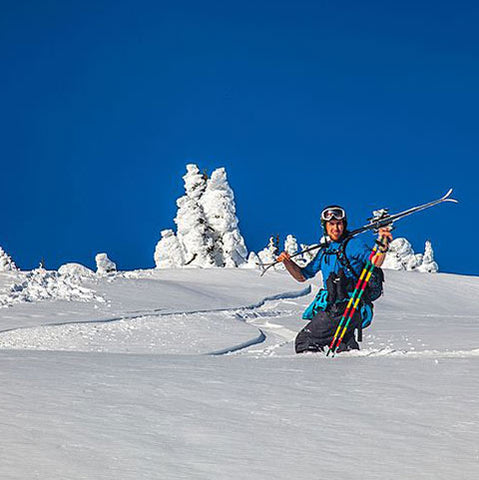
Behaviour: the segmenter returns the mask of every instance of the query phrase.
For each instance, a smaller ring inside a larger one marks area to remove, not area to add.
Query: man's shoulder
[[[369,242],[368,242],[364,239],[360,237],[354,237],[350,239],[349,240],[345,239],[347,251],[350,252],[354,252],[359,251],[370,250],[372,247]]]

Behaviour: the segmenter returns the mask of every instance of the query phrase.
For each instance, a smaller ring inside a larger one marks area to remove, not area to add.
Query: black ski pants
[[[320,311],[298,334],[295,340],[295,347],[296,353],[300,353],[308,351],[323,351],[324,347],[328,347],[333,339],[335,333],[343,313],[336,313]],[[359,349],[354,336],[354,330],[360,325],[360,314],[356,311],[352,318],[340,348],[338,351],[345,349]]]

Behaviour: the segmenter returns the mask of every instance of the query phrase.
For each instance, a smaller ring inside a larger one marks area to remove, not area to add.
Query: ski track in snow
[[[273,310],[281,301],[307,296],[311,291],[311,286],[299,291],[283,293],[266,297],[258,303],[242,307],[198,310],[186,312],[168,312],[160,313],[161,309],[142,311],[135,311],[122,315],[100,320],[89,320],[74,322],[58,322],[36,327],[22,327],[0,331],[0,349],[27,350],[86,351],[124,353],[178,354],[183,352],[185,343],[189,344],[190,353],[196,354],[201,353],[214,356],[234,353],[260,343],[264,343],[267,339],[264,330],[268,330],[268,337],[273,336],[271,330],[290,341],[296,333],[284,327],[272,323],[250,320],[284,316],[286,312],[280,309]],[[228,330],[227,319],[241,321],[257,329],[259,333],[246,341],[208,352],[207,346],[196,340],[195,330],[187,337],[192,324],[196,324],[199,328],[215,329],[222,325]],[[170,325],[170,330],[165,330],[165,322]],[[158,319],[163,322],[159,330]],[[178,344],[177,348],[171,346]]]
[[[34,327],[22,327],[0,331],[0,349],[25,350],[40,350],[151,354],[170,354],[243,355],[259,358],[264,357],[298,357],[294,352],[294,340],[297,333],[306,323],[300,319],[308,299],[304,297],[312,291],[309,286],[302,290],[269,296],[254,304],[236,308],[199,309],[190,311],[165,312],[162,308],[130,311],[107,319],[51,323]],[[365,340],[360,351],[341,353],[340,358],[362,357],[421,358],[439,359],[444,358],[467,358],[479,356],[479,348],[466,349],[427,348],[425,343],[414,344],[406,338],[408,349],[396,346],[397,337],[387,339],[367,331]],[[398,315],[399,320],[406,317],[425,318],[442,318],[475,319],[475,315],[410,312]],[[233,320],[242,322],[256,329],[256,334],[247,334],[247,340],[236,342]],[[223,330],[222,346],[216,349],[201,338],[201,330],[210,332]],[[324,357],[324,353],[305,353],[301,356]]]
[[[258,358],[271,357],[280,357],[299,358],[294,352],[293,343],[297,333],[305,324],[300,318],[305,306],[303,301],[297,301],[311,292],[310,286],[298,292],[288,292],[268,297],[257,303],[243,307],[192,311],[186,312],[163,312],[159,309],[131,311],[126,314],[102,320],[87,320],[73,323],[61,322],[35,327],[23,327],[0,331],[0,349],[25,350],[42,350],[150,354],[183,354],[186,342],[190,348],[189,354],[224,355],[245,355]],[[341,353],[340,358],[373,357],[435,359],[479,357],[479,348],[468,350],[441,350],[437,349],[415,350],[400,349],[387,346],[376,348],[364,345],[360,351]],[[257,329],[257,334],[245,341],[211,351],[208,346],[197,339],[197,330],[193,328],[190,338],[186,333],[195,324],[197,328],[212,330],[222,324],[226,330],[232,326],[226,320],[237,320]],[[324,353],[307,353],[300,356],[325,357]],[[442,316],[418,313],[413,316],[428,318]],[[469,315],[454,315],[458,318],[475,318]],[[283,324],[294,325],[294,329],[288,327]],[[165,330],[165,323],[171,327]],[[177,344],[178,348],[170,347]],[[160,318],[163,324],[158,324]]]

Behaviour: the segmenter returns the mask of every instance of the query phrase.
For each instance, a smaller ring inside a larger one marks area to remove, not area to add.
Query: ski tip
[[[453,190],[452,186],[442,198],[443,201],[446,202],[459,203],[459,201],[454,198],[449,198],[451,195]]]
[[[453,192],[453,188],[451,187],[443,197],[443,199],[445,199],[449,197],[452,193]]]
[[[453,188],[450,188],[444,196],[442,197],[443,201],[446,201],[455,203],[459,203],[458,200],[451,198],[449,198],[453,191]]]

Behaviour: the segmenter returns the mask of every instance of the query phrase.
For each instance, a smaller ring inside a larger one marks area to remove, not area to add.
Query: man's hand
[[[393,239],[392,233],[391,232],[390,227],[383,227],[378,230],[379,236],[379,238],[384,237],[382,238],[386,238],[388,243],[390,243]]]
[[[284,262],[286,260],[291,260],[290,254],[287,252],[284,251],[278,256],[277,261],[280,262]]]

